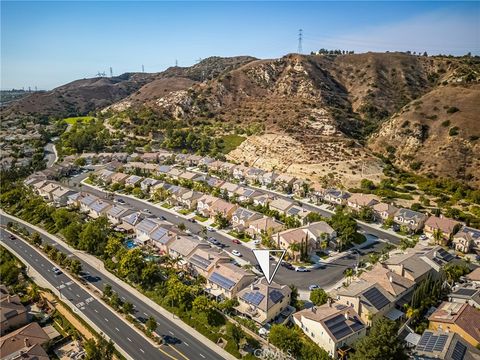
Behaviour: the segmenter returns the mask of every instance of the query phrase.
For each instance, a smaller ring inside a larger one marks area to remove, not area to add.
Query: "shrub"
[[[450,124],[450,120],[446,120],[444,121],[440,124],[444,127],[448,127]]]
[[[449,136],[455,136],[459,134],[459,128],[457,126],[453,126],[455,127],[450,128],[449,132]]]
[[[448,114],[452,114],[457,112],[460,110],[456,107],[452,106],[451,108],[450,106],[447,110],[447,112]]]

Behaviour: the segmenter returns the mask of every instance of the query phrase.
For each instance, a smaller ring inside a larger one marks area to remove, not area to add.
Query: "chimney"
[[[24,342],[25,347],[29,347],[30,345],[29,340],[30,339],[26,338],[25,337]]]
[[[7,302],[10,303],[11,301],[11,297],[9,293],[7,296]]]
[[[327,301],[328,306],[331,307],[332,306],[332,302],[331,298],[328,298]]]
[[[316,314],[316,310],[317,310],[316,306],[313,306],[312,309],[312,313]]]
[[[344,314],[345,318],[345,320],[349,320],[349,315],[347,310]]]
[[[251,290],[254,291],[255,287],[254,289],[254,285],[253,282],[250,286]]]
[[[393,278],[391,274],[389,276],[389,280],[392,284],[393,282]]]
[[[405,271],[404,266],[402,263],[400,266],[400,275],[403,276],[405,275]]]

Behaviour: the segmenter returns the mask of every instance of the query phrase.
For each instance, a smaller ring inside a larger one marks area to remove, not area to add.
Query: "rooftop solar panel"
[[[426,348],[425,347],[429,340],[432,335],[432,333],[427,331],[425,331],[420,340],[417,346],[417,350],[422,351]]]
[[[257,306],[261,303],[265,296],[262,294],[258,292],[248,292],[242,295],[242,299],[252,304]]]
[[[284,296],[281,292],[277,290],[274,290],[270,292],[270,298],[274,303],[278,303],[280,301],[284,298]]]
[[[228,279],[220,274],[219,274],[215,272],[210,276],[210,281],[223,288],[229,290],[233,288],[235,284],[232,280]]]
[[[373,287],[365,292],[363,295],[377,310],[379,310],[386,306],[390,301],[375,287]]]
[[[431,352],[435,351],[439,352],[443,352],[446,342],[448,338],[448,335],[435,335],[430,332],[425,332],[419,342],[417,346],[417,350],[427,352]]]
[[[454,258],[453,255],[448,252],[442,248],[439,248],[437,252],[443,259],[444,260],[448,262],[452,260]]]
[[[452,356],[452,360],[462,360],[464,359],[467,348],[466,346],[459,341],[458,340],[453,351]]]
[[[203,269],[207,269],[208,267],[211,263],[212,262],[196,254],[195,254],[190,258],[190,262],[191,262],[195,265]]]
[[[459,289],[452,294],[467,296],[471,296],[475,294],[478,290],[477,289],[473,289],[461,288]]]

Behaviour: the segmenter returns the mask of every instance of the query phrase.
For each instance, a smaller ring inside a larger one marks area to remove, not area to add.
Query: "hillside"
[[[405,169],[412,170],[424,174],[432,174],[444,177],[450,177],[467,182],[478,187],[480,186],[480,120],[478,116],[480,100],[480,84],[473,84],[469,86],[461,86],[449,85],[436,88],[403,108],[384,124],[377,134],[371,137],[368,143],[369,148],[376,152],[392,158],[395,164]]]

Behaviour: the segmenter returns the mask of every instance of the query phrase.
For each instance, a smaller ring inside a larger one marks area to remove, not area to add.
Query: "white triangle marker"
[[[265,277],[269,285],[271,283],[277,271],[286,252],[286,250],[280,250],[258,249],[252,249],[253,252],[259,265],[260,266]],[[269,258],[271,253],[281,253],[280,258],[274,269],[272,274],[270,274],[270,260]]]

